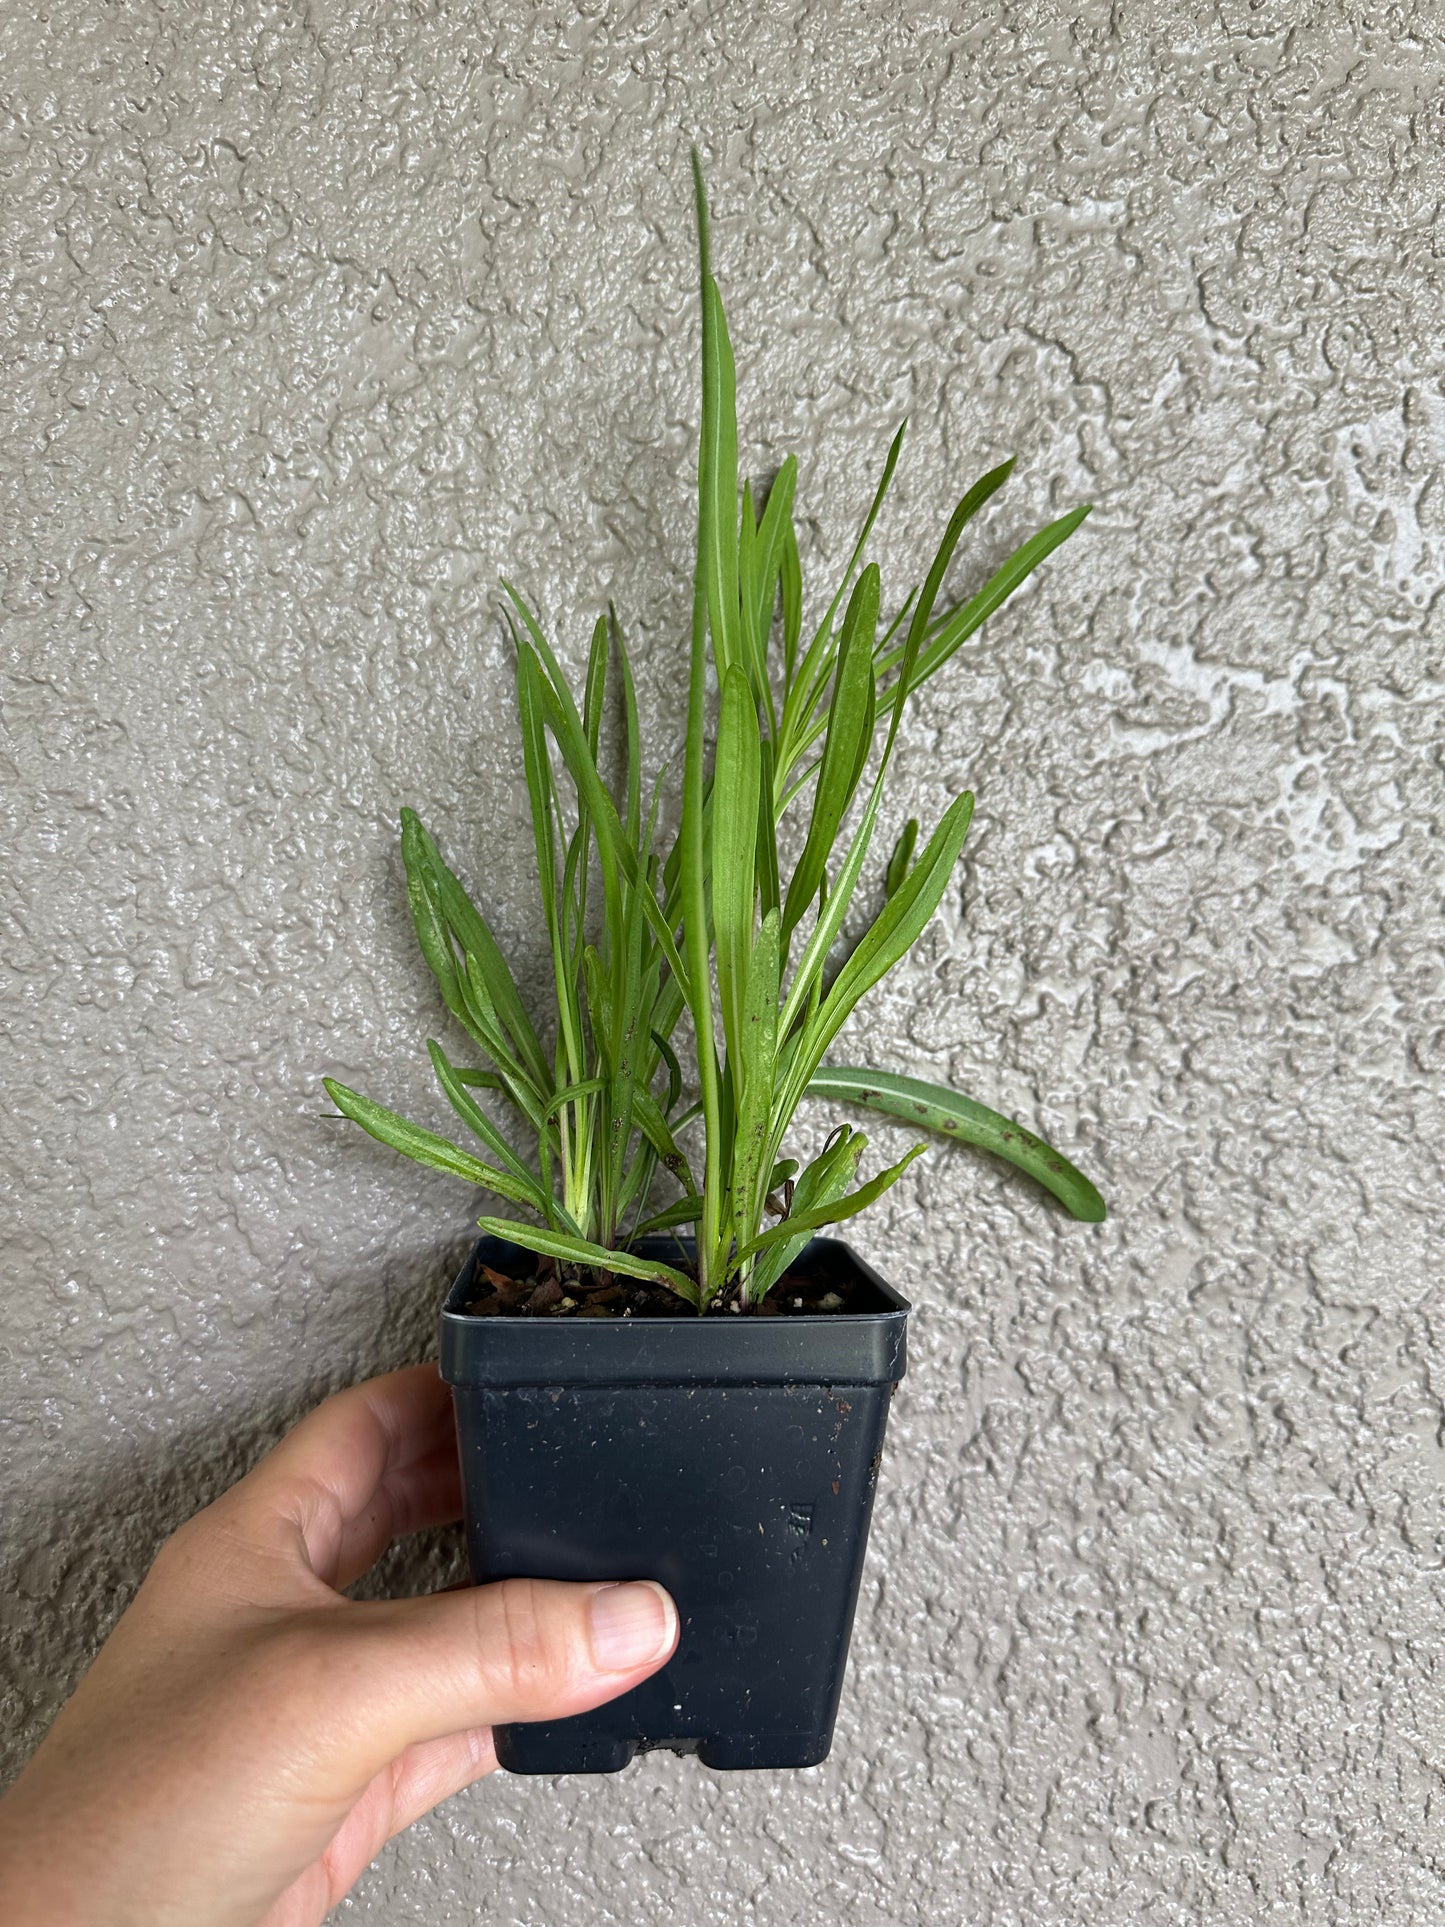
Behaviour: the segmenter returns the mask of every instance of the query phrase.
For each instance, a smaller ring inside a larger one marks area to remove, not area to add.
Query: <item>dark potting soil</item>
[[[465,1307],[467,1314],[484,1317],[651,1318],[696,1318],[695,1310],[668,1287],[604,1271],[580,1271],[544,1256],[529,1277],[517,1280],[484,1264],[478,1267],[479,1292]],[[707,1315],[792,1316],[871,1311],[879,1309],[874,1289],[847,1261],[826,1259],[785,1274],[756,1307],[741,1306],[734,1290],[719,1297]]]

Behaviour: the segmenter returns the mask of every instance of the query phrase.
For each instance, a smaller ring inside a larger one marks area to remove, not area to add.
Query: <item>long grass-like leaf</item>
[[[738,581],[738,484],[735,368],[721,299],[710,269],[706,196],[699,157],[693,154],[702,272],[702,441],[699,466],[699,542],[698,569],[720,677],[740,658],[740,623]]]
[[[1098,1190],[1072,1163],[1041,1138],[1018,1123],[948,1088],[918,1079],[851,1067],[823,1066],[815,1072],[806,1095],[848,1100],[991,1152],[1018,1167],[1043,1185],[1079,1220],[1095,1224],[1106,1219],[1106,1205]]]
[[[740,1252],[760,1215],[767,1190],[762,1180],[771,1169],[769,1140],[776,1054],[781,945],[779,912],[771,909],[762,922],[754,952],[736,1060],[737,1115],[732,1175],[733,1233]]]
[[[910,691],[921,686],[949,660],[959,647],[988,619],[1040,563],[1066,540],[1090,513],[1091,505],[1082,505],[1034,534],[1002,565],[981,591],[936,625],[925,648],[919,653],[908,687]],[[877,664],[880,677],[902,663],[906,643]],[[896,680],[880,697],[880,708],[887,708],[897,703],[902,687]]]
[[[663,1263],[566,1234],[485,1215],[476,1221],[482,1230],[544,1256],[590,1268],[663,1284],[696,1307],[698,1300],[697,1284],[684,1273]]]
[[[730,350],[718,339],[716,321],[721,305],[710,273],[708,212],[699,156],[694,152],[703,317],[702,425],[699,440],[698,562],[693,599],[682,823],[678,843],[678,879],[686,970],[668,956],[678,989],[684,992],[694,1031],[705,1140],[704,1210],[698,1237],[699,1298],[704,1302],[716,1290],[724,1181],[722,1083],[715,1042],[709,950],[707,879],[710,863],[704,763],[707,692],[706,640],[713,601],[727,612],[726,557],[718,551],[736,532],[736,421]],[[716,628],[713,632],[719,673],[724,673],[729,662]],[[655,906],[647,911],[655,932],[667,928]],[[662,944],[665,955],[671,948],[670,933]]]
[[[624,742],[626,765],[625,835],[629,844],[637,844],[641,830],[641,738],[634,678],[624,636],[614,608],[609,602],[609,615],[622,678],[624,705]]]
[[[532,1082],[540,1087],[548,1081],[545,1058],[511,972],[487,922],[442,856],[414,810],[401,810],[403,860],[407,878],[408,894],[422,946],[432,964],[428,941],[445,947],[448,929],[464,953],[469,953],[476,961],[497,1018]],[[423,902],[429,935],[423,939]],[[448,1007],[460,1014],[448,998]]]
[[[371,1136],[418,1163],[477,1184],[514,1203],[532,1205],[531,1191],[510,1173],[479,1160],[438,1135],[416,1125],[331,1078],[323,1078],[323,1085],[338,1111],[356,1123]]]
[[[749,680],[736,664],[724,676],[713,785],[712,834],[712,902],[719,995],[729,1061],[737,1061],[753,942],[755,911],[755,869],[760,782],[760,749],[757,711]]]
[[[872,734],[875,700],[872,655],[879,603],[879,571],[870,563],[859,578],[842,625],[827,734],[816,786],[807,840],[787,892],[781,923],[785,941],[816,895],[856,788]]]
[[[609,643],[608,625],[605,617],[599,616],[595,624],[590,644],[584,695],[583,718],[585,737],[595,765],[598,757],[605,704]]]
[[[823,1053],[861,997],[892,969],[915,943],[938,907],[966,837],[973,809],[973,795],[966,791],[949,806],[914,868],[890,898],[838,974],[814,1018],[808,1024],[805,1036],[790,1065],[786,1102],[795,1105],[820,1062]]]
[[[534,1175],[515,1153],[503,1134],[481,1108],[451,1064],[440,1044],[434,1039],[427,1039],[427,1048],[438,1083],[459,1117],[528,1191],[528,1200],[541,1215],[546,1216],[551,1202]]]

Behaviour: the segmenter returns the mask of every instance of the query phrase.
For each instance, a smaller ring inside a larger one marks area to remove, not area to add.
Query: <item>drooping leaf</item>
[[[666,1168],[693,1194],[698,1190],[688,1159],[678,1145],[666,1118],[649,1092],[639,1085],[635,1088],[633,1096],[634,1112],[638,1126]]]
[[[814,1073],[807,1095],[844,1099],[984,1149],[1012,1163],[1042,1184],[1079,1220],[1090,1223],[1104,1222],[1107,1208],[1098,1190],[1072,1163],[1041,1138],[1018,1123],[948,1088],[923,1080],[852,1067],[823,1066]]]
[[[664,1284],[695,1307],[699,1301],[696,1283],[678,1269],[631,1252],[614,1249],[574,1236],[500,1218],[484,1216],[476,1220],[481,1230],[545,1256],[597,1270],[605,1270],[621,1275]]]

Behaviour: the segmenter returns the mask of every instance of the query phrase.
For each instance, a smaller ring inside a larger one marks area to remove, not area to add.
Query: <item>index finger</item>
[[[459,1517],[460,1485],[450,1391],[433,1364],[382,1375],[328,1398],[302,1421],[238,1485],[231,1496],[248,1521],[265,1529],[268,1520],[297,1535],[306,1565],[329,1586],[344,1587],[368,1568],[393,1538]]]

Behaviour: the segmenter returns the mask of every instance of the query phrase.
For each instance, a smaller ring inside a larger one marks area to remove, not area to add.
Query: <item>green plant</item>
[[[901,427],[843,578],[804,645],[801,567],[792,513],[797,462],[788,456],[758,513],[749,483],[739,491],[734,366],[723,307],[711,268],[707,198],[694,154],[702,293],[702,389],[698,524],[680,832],[664,864],[653,852],[658,796],[643,820],[637,705],[616,619],[597,622],[580,712],[539,623],[515,590],[518,711],[556,998],[557,1040],[548,1059],[489,930],[413,814],[403,816],[403,849],[417,934],[450,1009],[491,1062],[491,1070],[456,1071],[433,1040],[428,1047],[447,1098],[498,1161],[487,1163],[327,1079],[337,1109],[416,1160],[463,1176],[534,1212],[541,1225],[484,1216],[478,1223],[545,1256],[665,1283],[702,1311],[728,1300],[756,1306],[817,1230],[862,1211],[894,1183],[924,1145],[860,1184],[864,1133],[843,1124],[802,1171],[783,1152],[803,1097],[844,1098],[995,1152],[1030,1173],[1085,1221],[1105,1216],[1099,1193],[1062,1155],[1012,1121],[944,1087],[866,1069],[825,1065],[822,1059],[861,998],[907,954],[937,909],[955,868],[974,808],[970,792],[955,798],[921,848],[910,820],[884,871],[881,906],[851,951],[838,955],[873,842],[904,705],[1088,514],[1081,506],[1036,532],[964,603],[937,609],[963,530],[1008,478],[1012,460],[987,471],[955,506],[925,580],[883,624],[879,568],[862,557],[899,460]],[[625,788],[615,799],[603,775],[602,728],[610,639],[621,663]],[[535,1169],[520,1160],[471,1094],[479,1086],[505,1095],[536,1136]],[[696,1224],[694,1273],[624,1248],[643,1231]],[[690,1018],[698,1101],[680,1110],[682,1076],[672,1040],[684,1009]],[[683,1195],[651,1217],[640,1217],[659,1161],[678,1179]],[[800,855],[785,878],[779,838],[790,808],[808,808]],[[697,1182],[678,1135],[699,1114],[703,1124],[703,1181]],[[569,778],[574,812],[565,830],[549,740]],[[715,756],[707,756],[710,663],[719,687]],[[595,863],[599,883],[589,923],[589,880]]]
[[[555,999],[555,1034],[550,1052],[544,1048],[493,933],[413,810],[402,814],[402,851],[417,938],[449,1010],[488,1062],[484,1068],[458,1068],[435,1038],[426,1043],[437,1079],[453,1109],[491,1155],[483,1159],[328,1077],[323,1085],[340,1113],[414,1161],[468,1180],[541,1218],[527,1233],[533,1249],[643,1278],[662,1278],[691,1302],[696,1286],[677,1269],[630,1257],[620,1246],[675,1217],[641,1218],[657,1163],[687,1172],[674,1133],[682,1074],[669,1040],[682,1004],[648,916],[665,923],[667,894],[658,910],[659,864],[652,852],[658,796],[643,819],[641,744],[630,664],[616,619],[599,618],[593,633],[581,710],[535,616],[509,583],[505,586],[522,627],[515,629],[517,710]],[[601,774],[609,657],[614,647],[621,672],[625,778],[622,797],[615,799]],[[532,1162],[521,1159],[475,1093],[503,1096],[534,1143]],[[556,761],[570,779],[570,809],[565,809]],[[667,1091],[657,1097],[650,1087],[661,1076]]]
[[[956,796],[915,858],[916,823],[909,824],[887,869],[882,907],[836,972],[831,963],[869,855],[904,705],[1028,573],[1078,526],[1088,509],[1080,507],[1033,536],[968,604],[935,616],[939,592],[965,526],[1008,477],[1011,461],[982,476],[956,506],[925,580],[880,632],[881,583],[877,564],[858,565],[899,456],[901,428],[850,563],[818,627],[802,650],[800,572],[791,515],[796,464],[783,464],[759,521],[746,483],[739,517],[734,364],[722,302],[710,265],[709,216],[701,170],[695,157],[703,332],[697,581],[694,601],[682,833],[682,968],[707,1140],[696,1258],[700,1302],[705,1308],[735,1280],[744,1303],[757,1304],[817,1230],[863,1210],[895,1182],[924,1145],[862,1184],[855,1183],[866,1137],[845,1124],[798,1176],[780,1222],[765,1224],[787,1132],[805,1094],[847,1095],[993,1148],[1033,1168],[1080,1216],[1103,1216],[1098,1193],[1055,1152],[983,1109],[934,1086],[861,1072],[823,1070],[822,1058],[860,999],[906,955],[940,904],[969,828],[973,795]],[[790,805],[810,798],[804,845],[784,888],[777,833]],[[705,773],[708,644],[721,693],[711,795]],[[782,602],[779,675],[768,661],[777,603]],[[833,858],[858,796],[862,810],[835,868]]]

